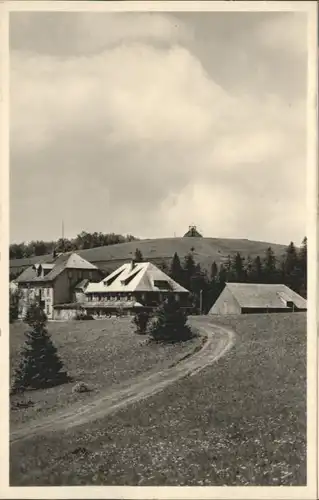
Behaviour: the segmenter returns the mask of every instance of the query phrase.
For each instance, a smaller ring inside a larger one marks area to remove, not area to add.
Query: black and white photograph
[[[8,388],[9,435],[4,443],[9,449],[7,498],[32,498],[66,498],[63,487],[106,487],[107,494],[89,488],[80,498],[194,498],[234,498],[246,498],[250,487],[253,498],[316,498],[316,341],[316,221],[317,205],[316,149],[317,2],[7,2],[8,40],[8,146],[8,195],[8,232],[8,241],[2,241],[1,255],[8,253],[2,287],[6,296],[8,327],[1,326],[1,350],[8,367]],[[167,490],[151,488],[126,491],[126,487],[182,487]],[[184,486],[207,488],[183,490]]]

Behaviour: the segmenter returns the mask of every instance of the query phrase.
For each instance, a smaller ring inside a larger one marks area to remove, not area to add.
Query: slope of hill
[[[203,269],[209,270],[214,260],[219,265],[228,255],[232,256],[239,251],[244,258],[249,255],[253,258],[258,255],[263,256],[267,248],[271,246],[276,256],[279,257],[283,254],[285,247],[284,245],[275,244],[245,239],[207,238],[196,237],[188,238],[172,238],[152,239],[136,241],[77,251],[79,255],[106,271],[111,271],[126,261],[133,258],[137,247],[142,253],[145,260],[149,260],[155,263],[163,261],[169,263],[176,251],[182,260],[191,251],[197,264],[198,262]],[[37,262],[43,262],[53,257],[50,255],[35,257],[24,259],[10,260],[10,271],[13,272],[21,271],[25,268]]]

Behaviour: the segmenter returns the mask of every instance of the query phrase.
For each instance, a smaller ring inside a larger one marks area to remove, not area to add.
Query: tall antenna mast
[[[62,218],[62,240],[64,240],[64,221]]]

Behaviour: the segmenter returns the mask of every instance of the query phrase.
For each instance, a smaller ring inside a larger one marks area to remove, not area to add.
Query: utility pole
[[[201,288],[200,293],[200,315],[202,315],[202,301],[203,291]]]

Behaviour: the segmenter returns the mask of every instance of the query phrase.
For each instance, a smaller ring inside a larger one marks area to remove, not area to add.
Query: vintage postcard
[[[1,62],[1,361],[3,381],[1,392],[1,498],[232,498],[317,499],[317,189],[317,2],[105,2],[101,1],[39,2],[8,1],[0,4]]]

